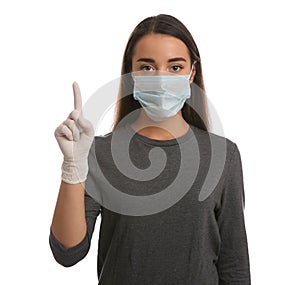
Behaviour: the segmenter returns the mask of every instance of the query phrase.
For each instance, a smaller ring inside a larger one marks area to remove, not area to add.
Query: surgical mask
[[[139,101],[141,105],[151,119],[155,121],[162,121],[176,115],[183,106],[186,100],[191,97],[190,78],[193,70],[193,66],[189,75],[159,75],[133,76],[134,82],[133,98]]]

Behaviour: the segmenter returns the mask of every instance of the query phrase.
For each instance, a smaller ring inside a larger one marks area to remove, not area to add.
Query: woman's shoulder
[[[199,127],[192,125],[192,128],[194,131],[195,136],[197,137],[200,145],[211,150],[225,151],[228,154],[232,154],[238,147],[237,148],[237,143],[232,139],[224,135],[217,134],[211,131],[204,130],[199,128]]]
[[[105,134],[95,135],[94,138],[95,142],[106,142],[111,140],[112,134],[113,132],[111,131]]]

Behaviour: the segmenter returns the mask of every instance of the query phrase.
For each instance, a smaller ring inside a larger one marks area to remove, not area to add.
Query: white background
[[[245,213],[251,265],[252,284],[294,284],[298,281],[299,249],[299,144],[299,99],[300,95],[299,78],[300,56],[299,31],[300,21],[297,1],[232,1],[119,1],[0,1],[0,37],[1,150],[1,271],[0,284],[97,284],[96,265],[99,218],[88,256],[74,267],[65,268],[55,262],[48,244],[49,229],[60,183],[60,170],[62,156],[53,134],[55,129],[73,109],[72,81],[76,80],[80,85],[84,102],[100,87],[119,76],[123,52],[130,33],[137,24],[146,17],[162,13],[174,15],[184,23],[193,35],[201,54],[205,82],[208,96],[220,116],[225,136],[237,143],[240,150],[243,164],[246,204]],[[99,131],[106,133],[106,126]]]

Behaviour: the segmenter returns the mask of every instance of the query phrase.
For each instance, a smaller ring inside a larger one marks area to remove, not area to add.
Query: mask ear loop
[[[131,70],[130,75],[132,80],[134,81],[134,78],[135,76]]]
[[[194,61],[194,63],[192,65],[191,70],[189,75],[189,79],[188,79],[190,82],[190,78],[194,70],[194,68],[196,61]]]
[[[133,86],[134,85],[135,79],[136,74],[135,76],[134,74],[131,70],[130,75],[130,82]]]

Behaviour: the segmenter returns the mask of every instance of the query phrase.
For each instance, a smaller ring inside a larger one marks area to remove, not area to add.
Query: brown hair
[[[160,14],[160,15],[149,17],[140,22],[133,31],[130,36],[124,52],[118,98],[115,109],[113,127],[112,131],[116,129],[122,119],[126,117],[126,121],[129,117],[132,122],[137,118],[137,112],[134,112],[135,116],[130,115],[131,112],[142,107],[139,102],[133,99],[133,84],[131,76],[128,76],[132,70],[132,58],[135,45],[139,39],[145,35],[153,33],[170,35],[179,39],[184,42],[188,49],[192,63],[196,61],[195,65],[196,71],[193,83],[191,86],[191,97],[186,102],[182,108],[182,115],[186,122],[206,131],[210,129],[208,118],[207,102],[205,89],[202,72],[201,60],[199,52],[195,42],[192,36],[185,26],[179,20],[172,16],[164,14]]]

